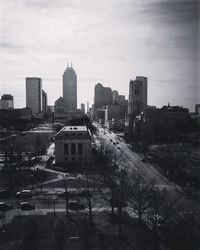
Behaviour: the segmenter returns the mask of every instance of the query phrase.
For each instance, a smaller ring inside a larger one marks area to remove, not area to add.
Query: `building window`
[[[75,157],[72,157],[72,162],[75,162]]]
[[[65,157],[65,162],[68,162],[68,157]]]
[[[83,145],[84,144],[80,143],[78,145],[78,154],[81,155],[83,154]]]
[[[76,145],[77,144],[73,143],[71,145],[71,155],[75,155],[76,153]]]
[[[69,154],[69,145],[68,144],[64,144],[64,154],[67,155]]]
[[[82,157],[79,157],[79,162],[82,162]]]
[[[57,108],[57,113],[61,114],[64,113],[64,108]]]
[[[137,86],[135,86],[135,95],[139,95],[139,87]]]

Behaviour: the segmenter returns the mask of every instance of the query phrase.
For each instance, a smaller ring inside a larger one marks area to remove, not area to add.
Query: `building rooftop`
[[[63,132],[70,131],[79,131],[77,132],[83,131],[87,131],[87,130],[86,126],[65,126],[62,130]]]

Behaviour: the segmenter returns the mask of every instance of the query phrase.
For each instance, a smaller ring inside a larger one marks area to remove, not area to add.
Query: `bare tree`
[[[170,144],[159,148],[161,149],[157,152],[156,153],[156,157],[161,164],[162,162],[162,167],[166,175],[171,176],[171,177],[176,176],[181,173],[185,171],[186,165],[186,154],[184,151],[183,146],[178,144],[174,145],[170,145]]]
[[[106,205],[111,207],[111,221],[117,223],[118,227],[118,236],[121,237],[122,235],[123,214],[123,208],[126,207],[129,194],[128,184],[129,180],[127,172],[122,169],[117,171],[113,171],[105,180],[104,178],[104,188],[101,188],[99,191],[101,202],[105,204]],[[115,208],[117,209],[117,213],[115,213]]]
[[[142,222],[143,217],[147,212],[149,208],[151,193],[152,185],[154,184],[154,180],[148,180],[143,177],[144,176],[141,171],[140,171],[136,173],[132,173],[132,174],[129,178],[129,194],[130,194],[128,198],[129,206],[138,216],[138,221],[140,225]]]
[[[158,249],[158,243],[159,235],[169,219],[173,215],[178,211],[179,207],[178,200],[179,202],[180,195],[170,193],[169,191],[165,189],[163,190],[159,190],[159,188],[155,186],[153,186],[151,190],[151,194],[148,213],[149,218],[154,235],[154,239],[155,247],[156,250]]]
[[[81,180],[81,193],[80,191],[79,196],[83,197],[83,198],[86,202],[86,206],[88,207],[89,213],[89,222],[92,226],[93,222],[93,212],[92,210],[95,204],[95,200],[93,199],[95,187],[95,183],[91,180],[90,179],[88,173],[86,172],[84,176],[84,180]]]
[[[64,183],[65,195],[66,209],[66,215],[69,216],[69,210],[68,206],[69,200],[69,195],[67,182],[65,176],[63,178]]]
[[[104,167],[102,172],[103,178],[103,186],[105,187],[100,189],[100,199],[107,205],[111,207],[111,220],[117,222],[118,226],[118,236],[122,236],[122,227],[123,213],[123,209],[126,205],[126,200],[127,202],[129,194],[128,183],[128,176],[126,168],[126,157],[124,153],[120,150],[114,147],[109,143],[103,143],[103,141],[100,145],[100,149],[99,153],[104,161]],[[115,216],[115,208],[117,208],[117,213]]]

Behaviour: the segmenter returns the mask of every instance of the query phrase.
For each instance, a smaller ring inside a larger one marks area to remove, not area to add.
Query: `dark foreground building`
[[[140,115],[136,117],[133,121],[133,136],[138,139],[149,142],[154,142],[165,141],[171,138],[175,138],[179,133],[183,133],[188,131],[191,125],[191,121],[188,109],[181,107],[177,106],[173,106],[167,105],[169,106],[164,106],[160,109],[147,109],[140,113]]]

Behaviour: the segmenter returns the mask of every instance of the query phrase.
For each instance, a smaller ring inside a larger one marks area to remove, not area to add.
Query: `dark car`
[[[32,196],[32,194],[30,190],[23,190],[16,193],[16,195],[17,198],[23,198],[21,199],[31,198]]]
[[[90,191],[86,190],[82,191],[78,193],[77,192],[77,196],[82,197],[91,197],[92,195]]]
[[[69,201],[68,206],[69,209],[72,210],[77,210],[75,211],[80,210],[84,210],[85,209],[84,205],[83,205],[76,201]]]
[[[23,202],[21,203],[20,204],[20,209],[23,210],[34,210],[35,209],[35,205],[33,205],[28,202]]]
[[[11,192],[8,190],[0,190],[0,199],[7,199],[11,197]]]
[[[76,194],[71,192],[65,191],[64,192],[58,193],[58,196],[62,198],[73,198],[75,195]]]
[[[7,211],[13,209],[13,206],[9,204],[8,204],[5,202],[0,202],[0,211],[4,211],[2,212]]]

